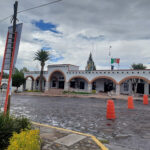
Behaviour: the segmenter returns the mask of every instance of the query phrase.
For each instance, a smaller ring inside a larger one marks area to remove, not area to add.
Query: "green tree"
[[[45,64],[46,61],[49,60],[49,52],[42,49],[40,50],[38,50],[35,54],[34,60],[38,60],[39,61],[41,65],[40,78],[40,91],[42,91],[42,87],[43,73],[44,68]]]
[[[24,67],[19,71],[24,73],[26,72],[28,72],[30,71],[26,68],[28,67]]]
[[[148,68],[141,63],[139,63],[137,64],[133,63],[131,66],[132,69],[137,70],[142,70]]]
[[[17,89],[18,92],[18,89],[20,86],[21,85],[25,82],[24,74],[21,70],[20,72],[16,67],[14,73],[12,76],[12,86],[15,86]]]
[[[137,87],[138,87],[138,83],[142,82],[141,81],[140,79],[136,79],[132,78],[134,79],[130,79],[131,82],[134,87],[133,91],[132,91],[134,95],[136,95]],[[143,63],[139,63],[137,64],[133,63],[131,66],[131,69],[138,70],[143,70],[147,68],[147,67],[142,64]]]
[[[3,72],[3,77],[4,79],[8,79],[9,78],[9,74],[5,72]]]

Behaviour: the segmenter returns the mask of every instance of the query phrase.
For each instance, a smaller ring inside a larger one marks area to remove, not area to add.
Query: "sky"
[[[85,69],[86,64],[90,53],[91,52],[97,69],[110,69],[109,47],[111,46],[111,58],[120,58],[120,65],[115,65],[116,68],[125,69],[129,69],[133,63],[142,63],[150,69],[150,10],[150,0],[62,0],[61,2],[50,5],[18,14],[18,23],[23,23],[23,27],[22,34],[16,67],[20,69],[23,67],[27,67],[31,71],[40,70],[40,63],[37,61],[33,61],[35,52],[41,49],[49,51],[50,55],[50,60],[46,62],[45,71],[48,64],[71,64],[80,66],[80,69]],[[2,62],[8,28],[11,24],[9,19],[0,23],[0,67]],[[0,20],[12,14],[13,14],[13,8],[14,0],[0,0]],[[19,0],[18,11],[33,7],[53,1],[54,0]]]

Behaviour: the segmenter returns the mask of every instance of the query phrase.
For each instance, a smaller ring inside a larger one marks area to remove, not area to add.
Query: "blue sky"
[[[37,27],[42,31],[49,31],[56,34],[60,34],[61,33],[57,31],[57,25],[53,23],[46,23],[42,20],[38,21],[33,21],[33,24]],[[54,52],[52,48],[50,47],[42,47],[42,49],[43,49],[50,52],[50,61],[53,62],[57,62],[64,59],[64,57],[59,54],[56,54],[59,52],[52,53]],[[37,39],[35,37],[34,41],[35,40],[39,42],[43,42],[43,40]]]
[[[43,50],[49,51],[50,55],[50,61],[53,62],[57,62],[64,59],[64,58],[60,53],[59,54],[57,50],[57,52],[50,47],[42,47]]]
[[[56,57],[55,55],[51,55],[50,60],[50,61],[55,62],[57,62],[64,59],[64,57],[62,56]]]
[[[36,24],[34,25],[40,29],[40,30],[45,31],[50,31],[57,34],[61,33],[59,32],[58,32],[56,28],[57,28],[57,25],[50,22],[46,23],[42,20],[38,21],[33,21],[33,24]]]

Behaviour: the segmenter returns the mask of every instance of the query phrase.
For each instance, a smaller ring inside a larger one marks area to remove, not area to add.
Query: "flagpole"
[[[110,64],[110,70],[111,68],[111,51],[110,53],[111,46],[109,46],[109,52]]]
[[[118,58],[118,71],[120,68],[120,58]]]

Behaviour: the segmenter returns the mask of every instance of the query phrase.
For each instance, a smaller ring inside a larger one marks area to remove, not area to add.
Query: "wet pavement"
[[[83,135],[81,135],[69,132],[70,131],[63,131],[59,129],[55,129],[50,127],[44,127],[40,125],[35,125],[34,123],[34,127],[39,129],[40,131],[40,135],[42,142],[42,144],[41,149],[44,150],[101,150],[101,149],[91,137]]]
[[[106,117],[106,106],[107,100],[103,99],[87,98],[78,98],[56,97],[39,96],[17,95],[13,95],[12,98],[11,105],[12,113],[19,116],[22,115],[27,117],[34,121],[41,123],[47,124],[60,127],[74,130],[95,135],[98,139],[102,139],[110,143],[108,145],[123,147],[127,150],[129,149],[140,150],[150,150],[150,105],[143,105],[141,101],[134,101],[135,106],[135,110],[127,110],[127,100],[114,100],[115,103],[116,119],[115,121],[107,120]]]

